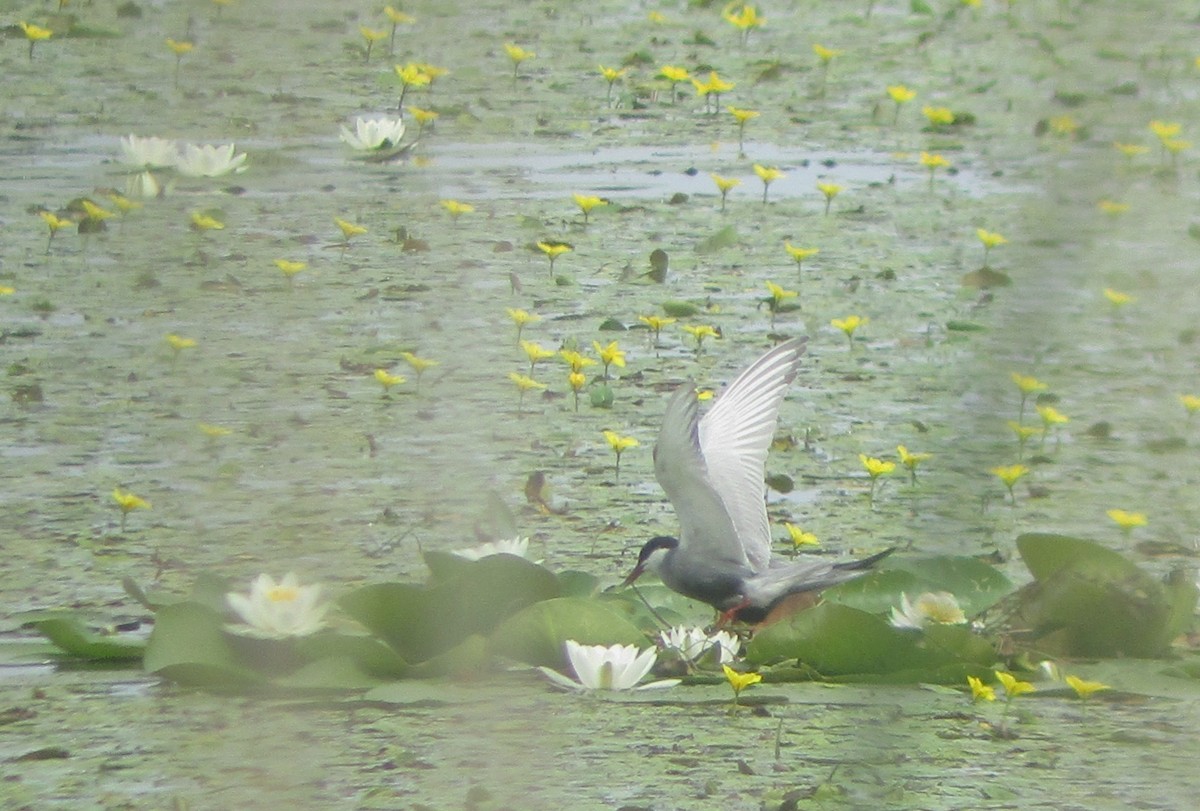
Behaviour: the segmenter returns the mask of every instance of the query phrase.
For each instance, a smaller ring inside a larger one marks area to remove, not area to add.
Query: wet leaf
[[[44,619],[36,622],[32,625],[59,648],[71,656],[92,661],[124,661],[141,659],[146,647],[142,640],[122,640],[97,634],[86,627],[80,619],[72,614]]]
[[[267,678],[243,665],[237,658],[224,632],[222,615],[201,604],[190,602],[182,602],[162,607],[156,615],[156,623],[145,652],[144,669],[186,686],[239,690],[265,684]]]
[[[651,270],[647,275],[654,281],[658,283],[664,283],[667,276],[669,265],[669,256],[667,252],[661,248],[657,248],[650,253],[649,259]]]
[[[666,315],[677,318],[684,318],[694,316],[701,312],[701,307],[690,302],[682,301],[665,301],[661,306]]]
[[[969,287],[984,289],[1010,286],[1013,282],[1007,274],[984,267],[964,274],[961,278],[961,285]]]
[[[363,672],[356,660],[334,656],[308,663],[287,676],[275,680],[274,684],[283,687],[306,691],[340,691],[363,690],[377,686],[381,683],[381,679]]]
[[[989,608],[1012,590],[1012,583],[993,566],[971,557],[959,556],[892,557],[880,564],[879,568],[862,577],[825,591],[824,599],[882,615],[899,604],[902,592],[912,599],[924,592],[946,591],[952,593],[967,616],[972,616]]]
[[[358,673],[375,678],[403,678],[409,669],[408,665],[394,650],[373,637],[350,635],[332,632],[324,632],[296,640],[293,644],[298,653],[313,661],[335,659],[353,664]]]
[[[533,665],[539,665],[560,669],[566,665],[562,645],[568,638],[587,645],[636,645],[644,648],[649,644],[646,636],[639,628],[604,602],[589,598],[567,597],[542,602],[529,607],[506,620],[491,638],[491,648],[494,653]]]
[[[696,253],[703,255],[714,253],[737,244],[738,240],[738,233],[736,227],[732,225],[727,225],[700,241],[695,248]]]

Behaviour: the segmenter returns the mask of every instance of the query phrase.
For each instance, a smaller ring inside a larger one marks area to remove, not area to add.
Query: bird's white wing
[[[698,439],[698,403],[695,388],[687,383],[674,392],[668,402],[654,452],[654,465],[656,477],[673,505],[680,524],[680,549],[703,558],[709,563],[724,562],[740,566],[747,566],[746,556],[724,502],[709,479]]]
[[[698,425],[698,440],[711,488],[718,494],[733,525],[745,557],[753,569],[760,572],[768,566],[771,555],[771,537],[765,505],[765,462],[776,429],[781,402],[797,372],[807,338],[795,338],[774,348],[755,361],[724,389]]]

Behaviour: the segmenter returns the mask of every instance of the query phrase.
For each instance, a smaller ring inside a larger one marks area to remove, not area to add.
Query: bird
[[[655,536],[641,547],[636,565],[622,584],[628,587],[646,571],[656,573],[670,589],[722,611],[719,625],[735,620],[759,623],[785,598],[798,593],[815,592],[860,576],[893,551],[894,547],[866,558],[843,562],[785,560],[772,557],[770,529],[765,503],[765,464],[785,394],[797,373],[808,338],[798,337],[777,345],[754,361],[727,386],[701,418],[696,387],[689,382],[679,387],[669,398],[654,451],[654,474],[675,509],[680,525],[679,537]]]

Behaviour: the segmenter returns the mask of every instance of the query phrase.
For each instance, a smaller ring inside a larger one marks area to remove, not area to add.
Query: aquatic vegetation
[[[639,316],[639,321],[647,325],[652,333],[654,345],[658,345],[661,336],[661,332],[663,328],[677,322],[677,319],[669,317],[662,317],[653,315],[647,316]]]
[[[178,147],[174,141],[153,136],[143,137],[132,134],[121,138],[119,142],[123,164],[140,169],[150,169],[173,168],[178,160]]]
[[[573,640],[566,640],[564,647],[576,679],[571,679],[549,668],[543,667],[539,668],[554,684],[571,690],[594,691],[614,691],[656,689],[671,687],[680,683],[677,679],[662,680],[644,684],[638,684],[650,672],[657,660],[657,652],[653,647],[642,651],[632,645],[593,646],[583,645]]]
[[[334,217],[334,222],[342,233],[344,241],[343,246],[343,252],[354,237],[368,233],[368,228],[363,226],[338,217]]]
[[[471,213],[475,211],[475,207],[471,204],[451,199],[440,200],[440,205],[448,212],[455,221],[462,215],[467,213]]]
[[[402,375],[390,373],[387,369],[381,368],[376,368],[373,374],[374,378],[381,386],[385,397],[389,396],[391,388],[406,383],[407,379]]]
[[[659,72],[659,76],[667,80],[670,86],[671,92],[671,101],[673,105],[677,100],[677,87],[679,83],[691,80],[691,73],[686,69],[678,66],[664,65]]]
[[[1189,419],[1200,410],[1200,396],[1188,394],[1184,394],[1179,396],[1180,401],[1184,407]]]
[[[635,438],[631,436],[623,436],[614,431],[605,429],[602,433],[609,446],[613,451],[616,457],[614,478],[619,481],[620,466],[620,462],[623,452],[631,448],[639,446],[639,441]]]
[[[421,379],[424,372],[439,365],[439,361],[427,358],[420,357],[413,353],[408,351],[401,352],[402,359],[410,366],[414,372],[416,377],[416,387],[419,392],[420,389]]]
[[[394,72],[401,85],[401,91],[397,105],[397,111],[403,109],[406,96],[410,88],[417,88],[429,86],[432,82],[432,77],[424,70],[420,64],[410,62],[404,65],[394,65]]]
[[[359,116],[355,121],[353,132],[346,125],[341,125],[340,140],[353,149],[364,152],[393,149],[399,146],[407,127],[401,118],[373,118],[365,119]]]
[[[883,460],[860,453],[858,457],[870,480],[870,487],[868,495],[869,504],[873,505],[875,495],[880,477],[891,474],[895,469],[896,463]]]
[[[1028,398],[1031,394],[1035,394],[1048,390],[1048,385],[1032,376],[1025,375],[1015,372],[1011,372],[1010,377],[1013,383],[1017,386],[1021,396],[1018,417],[1018,422],[1023,419],[1024,410]]]
[[[184,145],[175,165],[176,170],[182,175],[189,177],[201,177],[214,178],[233,173],[245,172],[247,157],[245,153],[235,154],[235,145],[231,143],[222,146],[210,145],[197,146],[189,143]]]
[[[994,688],[989,685],[985,685],[980,678],[973,676],[968,676],[967,680],[972,696],[972,701],[977,702],[981,701],[992,702],[996,701],[996,696]]]
[[[188,349],[194,348],[198,345],[198,341],[192,338],[184,337],[174,333],[170,333],[165,336],[165,340],[172,351],[174,357],[178,357],[179,354]]]
[[[536,53],[525,49],[519,45],[512,43],[505,43],[503,47],[506,54],[513,64],[513,80],[516,81],[519,75],[520,65],[524,62],[531,59],[536,58]]]
[[[817,188],[825,198],[824,216],[829,216],[830,209],[833,199],[844,190],[843,186],[837,184],[825,182],[817,182]]]
[[[619,347],[618,341],[613,340],[606,345],[602,345],[597,341],[593,341],[593,348],[596,352],[604,366],[604,379],[608,380],[610,366],[615,366],[619,368],[624,368],[626,364],[625,357],[625,351]]]
[[[727,664],[723,664],[723,672],[734,693],[733,706],[738,706],[741,693],[747,688],[762,681],[762,675],[757,672],[740,672],[731,667]]]
[[[559,256],[572,250],[572,246],[566,243],[561,242],[543,241],[536,242],[536,247],[548,258],[550,275],[553,279],[555,261]]]
[[[1035,409],[1042,421],[1042,441],[1043,445],[1047,435],[1053,430],[1070,422],[1070,418],[1052,406],[1047,404],[1036,404]]]
[[[409,14],[390,5],[386,5],[383,10],[385,15],[391,23],[389,42],[389,55],[394,54],[395,38],[397,30],[400,25],[412,25],[416,23],[416,18]]]
[[[569,349],[561,349],[558,354],[561,359],[565,362],[573,373],[581,373],[587,366],[596,365],[597,361],[575,350]]]
[[[755,163],[753,166],[753,171],[763,183],[763,197],[762,201],[765,205],[768,201],[769,187],[771,183],[786,176],[782,171],[775,167],[768,167]]]
[[[766,300],[767,306],[771,316],[771,327],[774,328],[777,314],[790,308],[786,302],[790,299],[798,297],[798,291],[788,290],[773,282],[768,281],[765,283],[770,295]]]
[[[950,126],[955,123],[955,115],[948,107],[927,105],[922,108],[922,113],[928,121],[931,128],[935,130]]]
[[[692,83],[698,96],[703,97],[705,104],[705,113],[714,112],[719,109],[720,101],[720,95],[733,89],[737,84],[722,79],[714,69],[705,80],[701,80],[694,77],[690,77]]]
[[[140,509],[150,510],[152,505],[147,501],[131,492],[122,490],[118,487],[113,490],[111,496],[113,500],[121,511],[120,526],[120,531],[125,532],[127,517],[130,512]]]
[[[721,332],[710,325],[705,324],[697,325],[685,325],[681,328],[695,339],[695,349],[697,356],[701,352],[704,339],[708,337],[717,338],[721,338]]]
[[[803,261],[820,253],[820,249],[813,247],[794,246],[790,242],[785,241],[784,247],[789,256],[795,261],[798,274],[802,273]]]
[[[511,538],[497,540],[466,549],[455,550],[451,553],[458,557],[473,561],[496,555],[505,554],[512,555],[529,560],[529,537],[516,536]]]
[[[1102,212],[1106,214],[1116,216],[1128,212],[1131,206],[1127,203],[1123,203],[1107,199],[1102,199],[1097,204],[1097,208]]]
[[[409,105],[406,109],[409,114],[415,119],[418,125],[418,129],[416,139],[419,140],[424,131],[427,126],[432,124],[439,118],[440,114],[436,111],[429,109],[420,108]]]
[[[34,50],[36,43],[50,39],[53,35],[53,31],[39,26],[35,24],[30,24],[22,21],[18,24],[29,44],[28,57],[31,62],[33,60]]]
[[[585,224],[587,223],[591,211],[595,208],[608,205],[608,201],[600,197],[592,195],[584,195],[576,193],[572,195],[572,199],[583,215]]]
[[[691,664],[698,664],[709,659],[715,664],[726,664],[734,661],[741,647],[741,640],[735,635],[726,631],[718,631],[711,634],[701,627],[676,625],[660,633],[660,639],[664,649],[675,652],[683,660]]]
[[[738,139],[739,151],[744,150],[744,140],[745,130],[747,123],[760,115],[758,111],[727,106],[727,110],[733,117],[738,127]]]
[[[726,7],[722,12],[722,18],[739,31],[743,45],[747,44],[750,32],[755,28],[762,27],[767,20],[759,15],[755,6],[748,4],[744,4],[738,9],[734,3]]]
[[[183,56],[193,51],[195,45],[190,41],[184,40],[180,41],[170,38],[166,38],[165,43],[170,51],[175,55],[175,64],[173,77],[173,86],[178,90],[181,63]]]
[[[555,357],[557,353],[553,350],[542,347],[538,342],[523,340],[519,343],[521,348],[525,353],[530,363],[530,377],[534,372],[536,364],[542,360]]]
[[[843,318],[835,318],[830,321],[831,325],[845,334],[848,340],[849,349],[853,350],[854,335],[857,330],[869,323],[869,318],[856,315],[850,315]]]
[[[802,547],[817,547],[821,545],[818,538],[814,533],[803,530],[801,527],[789,522],[784,522],[784,526],[788,533],[792,546],[793,554]]]
[[[920,155],[920,164],[929,171],[929,187],[932,189],[937,168],[943,168],[951,166],[951,163],[943,156],[939,154],[933,154],[923,151]]]
[[[1069,687],[1075,692],[1078,697],[1085,700],[1089,698],[1097,692],[1111,689],[1110,686],[1099,681],[1085,680],[1079,677],[1072,675],[1067,675],[1064,680]]]
[[[897,451],[901,464],[909,470],[910,476],[911,484],[915,486],[917,482],[917,469],[921,463],[931,458],[933,454],[926,452],[910,452],[906,446],[902,445],[897,445]]]
[[[273,262],[279,270],[283,273],[289,284],[289,286],[294,285],[294,277],[309,266],[306,262],[289,260],[285,258],[277,258]]]
[[[916,98],[917,92],[901,84],[897,85],[890,85],[886,87],[886,92],[888,96],[894,104],[893,125],[897,123],[903,105]]]
[[[47,226],[49,233],[48,239],[46,244],[45,253],[49,254],[53,240],[57,232],[63,228],[74,224],[73,220],[58,217],[54,212],[43,209],[37,212]]]
[[[1148,519],[1144,513],[1140,512],[1128,511],[1117,508],[1113,508],[1106,511],[1106,515],[1127,535],[1131,534],[1133,529],[1147,525]]]
[[[1045,429],[1042,427],[1027,425],[1015,420],[1010,420],[1005,424],[1013,431],[1018,443],[1018,451],[1017,456],[1018,460],[1024,459],[1024,452],[1029,440],[1034,437],[1039,435],[1044,437]]]
[[[965,624],[967,619],[955,596],[949,592],[923,592],[913,601],[909,600],[906,593],[901,593],[900,605],[892,608],[889,623],[894,628],[921,630],[932,624],[949,625]]]
[[[1008,240],[1000,233],[989,231],[983,228],[976,228],[976,236],[984,248],[983,266],[988,267],[990,251],[994,248],[1002,245],[1007,244]]]
[[[330,604],[321,600],[321,585],[302,586],[294,573],[288,572],[278,583],[268,574],[261,574],[253,581],[249,595],[233,592],[224,595],[228,605],[236,614],[242,623],[225,626],[231,634],[258,638],[277,639],[310,636],[325,627],[324,618]]]
[[[541,391],[547,388],[546,384],[541,383],[529,376],[513,372],[508,375],[509,379],[516,385],[519,394],[518,411],[518,416],[523,415],[523,405],[525,394],[530,391]]]
[[[730,190],[741,184],[741,180],[737,178],[727,178],[711,172],[710,176],[716,185],[720,194],[721,204],[721,211],[725,210],[727,196]],[[764,187],[764,196],[767,190]]]
[[[202,233],[212,230],[222,230],[226,227],[222,221],[207,213],[199,211],[195,211],[190,214],[190,227],[195,231]]]
[[[606,103],[611,105],[613,88],[616,83],[624,78],[628,71],[628,67],[619,69],[599,65],[599,72],[606,82],[607,88]]]
[[[508,308],[506,311],[509,317],[517,327],[516,342],[520,346],[523,330],[527,325],[540,320],[540,316],[518,308]]]
[[[587,377],[582,372],[571,370],[568,375],[567,381],[573,396],[573,405],[575,413],[579,411],[579,396],[587,384]]]
[[[833,60],[845,54],[843,50],[829,48],[819,43],[814,43],[812,49],[818,60],[820,74],[820,83],[817,92],[817,96],[822,98],[825,96],[829,72]]]
[[[1002,483],[1006,488],[1009,494],[1012,504],[1015,505],[1016,501],[1014,489],[1015,484],[1030,472],[1030,468],[1022,464],[1018,464],[996,466],[990,470]]]

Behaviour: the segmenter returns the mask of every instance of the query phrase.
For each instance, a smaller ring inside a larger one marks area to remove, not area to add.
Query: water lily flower
[[[1122,531],[1127,534],[1131,533],[1134,528],[1147,525],[1148,521],[1147,516],[1143,513],[1126,511],[1122,509],[1113,508],[1106,511],[1106,515],[1117,524]]]
[[[509,379],[516,385],[519,393],[518,417],[523,414],[523,400],[526,392],[531,391],[544,390],[548,387],[529,376],[513,372],[508,375]]]
[[[912,100],[917,96],[917,92],[908,88],[904,85],[900,84],[898,85],[890,85],[886,87],[886,92],[895,105],[893,120],[893,126],[897,121],[902,105]]]
[[[721,196],[721,210],[725,211],[726,199],[729,191],[740,184],[741,180],[737,178],[729,178],[723,177],[715,173],[710,173],[710,176],[717,186]]]
[[[660,69],[659,75],[667,80],[670,84],[672,96],[672,103],[675,103],[677,96],[677,85],[682,82],[687,81],[691,78],[689,71],[684,68],[676,66],[666,65]]]
[[[625,351],[620,348],[617,341],[614,340],[603,347],[598,341],[593,341],[593,347],[604,366],[604,379],[608,379],[610,365],[615,367],[624,368],[626,364],[625,359]]]
[[[902,464],[909,470],[912,484],[915,485],[917,478],[917,469],[920,464],[932,457],[932,454],[927,452],[910,452],[905,445],[897,445],[897,452]]]
[[[405,131],[406,127],[402,119],[398,117],[394,119],[386,117],[367,119],[356,117],[354,132],[344,125],[341,126],[340,140],[356,150],[363,151],[372,151],[393,149],[398,147]]]
[[[1022,464],[1019,463],[1011,465],[993,467],[990,471],[1001,480],[1007,489],[1013,504],[1015,505],[1015,498],[1014,487],[1016,483],[1030,472],[1030,468]]]
[[[693,664],[713,653],[716,664],[724,664],[734,661],[741,647],[741,640],[735,635],[726,631],[719,631],[713,634],[707,633],[702,627],[675,626],[660,633],[660,638],[665,649],[676,652],[685,661]]]
[[[387,369],[377,368],[374,372],[374,377],[378,383],[382,386],[384,397],[388,396],[392,387],[408,382],[404,376],[390,373]]]
[[[119,487],[114,489],[111,495],[113,500],[121,511],[121,517],[120,530],[124,533],[126,526],[126,521],[128,513],[136,509],[151,509],[150,503],[144,499],[130,492],[121,490]]]
[[[55,213],[41,208],[38,213],[48,227],[49,235],[45,251],[47,254],[50,252],[52,241],[58,230],[74,224],[72,220],[58,217]]]
[[[922,108],[922,112],[930,123],[931,128],[936,129],[949,126],[953,124],[955,120],[955,115],[950,109],[946,107],[926,105]]]
[[[523,330],[526,325],[540,320],[540,316],[530,313],[523,309],[515,308],[507,308],[506,312],[517,327],[517,343],[520,344]]]
[[[420,357],[409,351],[405,351],[400,354],[406,363],[412,368],[416,375],[416,387],[419,392],[420,384],[422,374],[427,370],[439,365],[439,361]]]
[[[603,434],[610,447],[614,452],[616,457],[615,472],[615,479],[619,481],[619,473],[621,456],[624,451],[631,448],[639,446],[639,441],[635,438],[631,436],[623,436],[612,430],[604,430]]]
[[[169,168],[174,167],[178,159],[178,148],[174,141],[152,136],[144,137],[131,134],[119,140],[124,165],[142,169]]]
[[[550,272],[551,277],[553,277],[554,267],[555,260],[561,255],[572,250],[572,246],[567,243],[548,241],[538,241],[536,244],[537,248],[545,254],[549,260]]]
[[[1111,689],[1108,685],[1098,681],[1091,681],[1085,680],[1073,675],[1069,675],[1065,677],[1065,681],[1075,692],[1079,698],[1086,699],[1095,693],[1101,691]]]
[[[825,198],[825,204],[824,215],[828,216],[833,199],[845,189],[842,186],[834,183],[818,182],[817,189],[822,193]]]
[[[19,25],[29,43],[29,49],[28,53],[29,59],[32,62],[35,44],[40,41],[48,40],[53,35],[53,31],[39,26],[21,21]]]
[[[762,678],[761,674],[756,672],[748,673],[743,673],[733,669],[727,664],[723,664],[723,671],[730,685],[734,692],[734,706],[737,706],[742,691],[752,685],[761,682]]]
[[[513,78],[515,82],[518,77],[519,68],[521,63],[536,57],[536,53],[525,49],[518,45],[513,43],[505,43],[503,47],[506,54],[513,64]]]
[[[853,336],[857,329],[869,323],[869,318],[856,315],[850,315],[844,318],[831,320],[830,325],[842,331],[848,338],[850,349],[853,350]]]
[[[489,542],[467,549],[451,551],[455,556],[470,560],[479,560],[486,557],[503,554],[507,554],[522,558],[529,559],[528,549],[529,545],[529,537],[516,536],[512,538]]]
[[[126,180],[125,192],[129,196],[149,199],[159,197],[162,193],[162,188],[154,174],[149,171],[143,171],[130,175]]]
[[[450,213],[451,217],[456,221],[462,214],[474,212],[475,208],[471,204],[452,199],[440,200],[441,206]]]
[[[820,542],[814,533],[804,531],[801,527],[785,521],[784,526],[788,533],[793,546],[793,552],[804,546],[820,546]]]
[[[653,647],[639,653],[638,648],[632,645],[594,646],[583,645],[573,640],[566,640],[565,651],[577,680],[573,680],[551,669],[543,667],[539,669],[558,686],[574,690],[597,691],[611,691],[655,689],[670,687],[679,683],[678,679],[664,680],[638,685],[642,679],[653,667],[657,659],[657,652]]]
[[[967,681],[972,693],[972,699],[975,703],[981,700],[988,701],[996,701],[995,689],[989,685],[984,685],[979,678],[972,676],[968,676]]]
[[[222,146],[185,144],[176,162],[176,168],[179,173],[188,177],[218,177],[232,173],[240,173],[246,170],[245,164],[247,157],[245,153],[235,154],[235,145],[231,143]]]
[[[666,326],[675,323],[677,319],[668,317],[660,317],[653,314],[648,316],[639,316],[639,321],[647,325],[652,332],[655,345],[657,345],[660,338],[661,330]]]
[[[766,204],[768,200],[769,183],[787,176],[782,171],[774,167],[768,167],[755,163],[753,166],[753,170],[763,183],[764,187],[763,196],[763,203]]]
[[[904,629],[922,629],[931,624],[943,624],[948,625],[965,624],[967,620],[954,595],[947,591],[921,593],[914,602],[910,602],[906,593],[902,592],[900,606],[892,608],[890,622],[893,627]]]
[[[385,30],[379,30],[370,28],[364,25],[359,25],[359,31],[366,44],[365,62],[369,63],[371,53],[374,43],[388,37],[389,32]]]
[[[721,332],[710,325],[685,325],[681,328],[696,340],[696,352],[699,356],[703,342],[706,337],[721,338]]]
[[[278,583],[267,574],[261,574],[253,581],[249,595],[231,592],[226,594],[226,603],[236,613],[243,624],[226,626],[226,630],[239,635],[275,639],[308,636],[325,627],[324,617],[330,605],[320,601],[321,585],[301,586],[295,574],[288,572]]]

